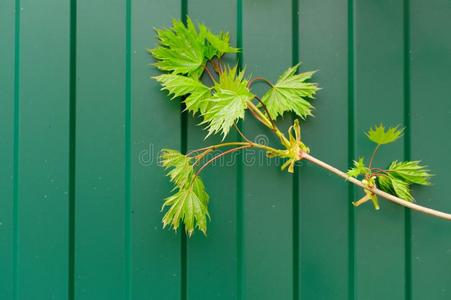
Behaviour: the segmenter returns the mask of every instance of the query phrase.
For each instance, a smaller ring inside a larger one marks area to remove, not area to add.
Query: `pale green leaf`
[[[162,209],[169,207],[163,218],[163,227],[170,226],[176,231],[179,227],[182,221],[185,225],[186,232],[191,235],[196,227],[205,234],[207,229],[208,205],[209,197],[205,190],[204,185],[200,177],[195,174],[190,158],[175,150],[169,149],[162,149],[161,160],[162,166],[169,170],[167,174],[175,185],[176,192],[165,199]]]
[[[391,143],[395,141],[401,137],[403,133],[403,128],[400,129],[399,126],[388,128],[386,131],[383,123],[379,125],[374,127],[375,128],[370,128],[370,129],[366,134],[370,140],[379,145]]]
[[[200,24],[199,27],[202,34],[204,34],[207,41],[207,47],[209,48],[206,52],[206,56],[209,60],[215,55],[219,57],[226,53],[234,53],[238,52],[238,49],[230,46],[230,38],[228,32],[221,32],[218,34],[213,33],[209,30],[202,24]]]
[[[400,178],[398,178],[389,173],[381,175],[377,176],[377,183],[379,188],[384,191],[395,195],[406,201],[412,201],[413,197],[410,191],[410,184]]]
[[[194,171],[191,162],[191,158],[186,156],[182,154],[178,151],[170,149],[162,149],[160,157],[162,166],[168,170],[167,175],[171,180],[177,187],[183,187],[188,183],[191,178]]]
[[[186,187],[178,190],[176,193],[165,199],[163,207],[170,206],[163,218],[163,227],[170,225],[175,230],[179,229],[180,221],[184,223],[186,232],[191,236],[195,227],[202,231],[205,235],[207,230],[207,217],[209,216],[207,207],[208,199],[205,199],[204,194],[206,194],[204,190],[200,192],[191,186]],[[195,181],[200,181],[200,179],[196,177]]]
[[[184,100],[187,110],[195,113],[199,112],[203,113],[207,109],[208,103],[207,99],[211,96],[209,88],[197,79],[180,75],[172,74],[165,74],[153,77],[156,80],[162,84],[162,90],[167,90],[172,97],[171,99],[182,96],[188,95]]]
[[[365,165],[364,160],[364,158],[360,158],[358,161],[354,161],[354,167],[350,169],[347,173],[349,176],[353,177],[357,177],[361,175],[365,175],[368,173],[368,169]]]
[[[398,177],[409,183],[414,184],[426,185],[430,185],[430,181],[431,175],[425,166],[420,165],[420,161],[405,161],[403,162],[393,161],[389,167],[389,171],[392,176]]]
[[[377,176],[377,185],[380,189],[389,193],[392,193],[393,191],[392,185],[391,182],[390,177],[384,174]]]
[[[400,179],[390,176],[391,184],[392,182],[393,189],[397,196],[403,199],[408,201],[412,201],[414,199],[413,198],[410,191],[409,183],[406,182]]]
[[[237,73],[237,67],[224,70],[214,88],[215,92],[208,100],[209,107],[203,115],[204,121],[200,124],[207,124],[208,136],[212,134],[222,133],[223,137],[227,136],[230,129],[239,119],[243,119],[247,106],[247,102],[254,97],[247,87],[247,80],[244,80],[244,71]]]
[[[282,116],[285,112],[292,111],[300,117],[304,119],[312,114],[313,107],[308,100],[313,99],[319,88],[316,83],[305,82],[311,78],[314,72],[308,72],[296,74],[299,64],[290,68],[282,74],[276,83],[272,88],[268,90],[262,98],[262,102],[266,105],[270,114],[271,118],[275,119],[279,116]]]
[[[160,70],[167,71],[177,74],[186,74],[197,78],[202,74],[205,63],[204,52],[205,38],[198,33],[190,18],[188,18],[186,27],[180,20],[173,20],[173,27],[166,29],[160,29],[156,30],[161,45],[149,51],[157,60],[156,65]]]

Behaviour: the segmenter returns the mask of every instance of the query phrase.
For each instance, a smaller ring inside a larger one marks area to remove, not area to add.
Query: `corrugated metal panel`
[[[204,0],[136,1],[75,0],[34,2],[26,0],[0,1],[0,166],[0,299],[388,299],[451,299],[451,225],[384,202],[378,213],[369,206],[353,208],[351,203],[361,192],[310,164],[304,162],[295,177],[280,171],[260,158],[253,163],[214,166],[205,171],[205,181],[212,200],[208,238],[198,234],[190,239],[161,229],[160,204],[170,188],[155,158],[161,147],[192,149],[206,143],[195,118],[180,116],[180,105],[169,101],[149,75],[157,74],[145,49],[155,46],[153,27],[169,26],[170,20],[189,14],[194,20],[204,22],[214,30],[230,30],[233,43],[244,49],[237,57],[229,56],[227,61],[247,67],[248,72],[275,80],[284,69],[300,60],[304,69],[320,69],[315,78],[323,88],[315,101],[316,116],[304,123],[304,138],[316,156],[345,170],[358,155],[368,155],[372,146],[364,139],[363,131],[377,122],[407,125],[404,141],[385,149],[376,162],[383,165],[392,159],[422,159],[435,174],[433,187],[416,190],[418,203],[451,212],[447,188],[450,143],[446,139],[450,127],[451,39],[446,29],[451,26],[451,3],[446,0],[419,1],[295,0],[208,1]],[[270,143],[277,142],[254,122],[248,120],[241,126],[248,136]],[[285,128],[290,122],[289,116],[282,123]],[[256,86],[260,94],[265,86]],[[210,144],[219,138],[208,138]],[[246,160],[246,154],[236,158]]]

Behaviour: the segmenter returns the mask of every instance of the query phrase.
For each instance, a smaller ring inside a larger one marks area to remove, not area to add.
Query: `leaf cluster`
[[[190,18],[188,18],[186,26],[181,20],[173,20],[172,27],[165,29],[155,29],[159,40],[159,46],[148,51],[157,59],[155,66],[161,70],[170,72],[173,74],[181,74],[189,76],[196,79],[202,75],[206,62],[214,57],[220,57],[226,53],[235,53],[239,49],[229,46],[229,33],[221,33],[216,35],[207,29],[205,25],[200,24],[198,30]]]
[[[174,186],[175,193],[165,199],[162,209],[169,207],[163,218],[163,227],[170,225],[175,231],[180,227],[180,222],[184,222],[186,232],[192,236],[195,226],[205,234],[207,230],[208,204],[209,198],[204,185],[200,177],[195,174],[193,165],[190,157],[186,156],[175,150],[169,149],[163,149],[161,153],[161,162],[163,167],[167,170],[167,174]]]
[[[156,29],[159,44],[148,52],[156,59],[155,66],[164,73],[154,77],[172,99],[179,98],[184,104],[185,110],[201,118],[200,124],[206,131],[206,137],[213,135],[222,135],[223,139],[227,136],[233,126],[250,115],[273,132],[279,139],[282,149],[278,149],[251,141],[236,127],[237,131],[246,142],[228,142],[194,150],[195,156],[184,155],[175,150],[163,149],[161,155],[162,163],[170,180],[174,185],[174,193],[165,199],[162,209],[168,208],[163,218],[164,227],[169,226],[176,230],[184,223],[186,232],[191,235],[196,227],[205,234],[207,229],[208,207],[209,198],[199,174],[211,161],[226,154],[252,147],[266,151],[267,157],[278,157],[286,160],[281,168],[293,173],[297,162],[303,158],[303,154],[309,153],[309,149],[303,142],[301,136],[301,127],[298,119],[294,120],[293,124],[288,130],[288,139],[277,126],[277,120],[288,114],[294,115],[303,120],[313,115],[314,108],[311,102],[319,90],[318,84],[309,81],[316,72],[307,72],[299,73],[299,64],[288,68],[274,83],[260,77],[249,78],[246,74],[245,69],[241,70],[236,66],[228,66],[223,63],[222,58],[224,54],[240,51],[231,46],[228,32],[222,32],[215,34],[202,24],[195,25],[189,17],[184,25],[182,21],[174,20],[170,28]],[[373,160],[381,146],[395,142],[403,135],[403,129],[398,127],[386,128],[381,124],[369,129],[366,135],[376,146],[367,165],[365,158],[359,158],[348,172],[349,176],[362,179],[362,183],[371,188],[376,187],[409,201],[413,200],[410,189],[412,184],[428,185],[431,176],[428,170],[417,161],[393,161],[387,169],[373,167]],[[195,170],[200,159],[214,149],[220,147],[233,147],[213,158]],[[371,199],[376,208],[379,208],[377,196],[366,187],[364,197],[354,204],[359,205]],[[260,97],[252,89],[254,82],[263,81],[268,85],[268,89]]]
[[[366,182],[370,182],[382,190],[395,195],[407,201],[413,201],[413,197],[411,191],[411,184],[425,185],[429,185],[431,175],[425,166],[421,165],[420,161],[393,161],[387,169],[373,168],[372,163],[377,152],[380,146],[392,143],[402,137],[403,129],[398,126],[386,129],[384,125],[380,124],[368,130],[366,134],[370,141],[374,142],[376,145],[368,165],[366,165],[363,157],[354,162],[354,166],[346,173],[350,176],[356,178],[360,176],[364,177]]]
[[[199,114],[207,132],[207,136],[220,133],[225,138],[234,124],[245,117],[245,112],[249,107],[256,96],[251,92],[250,83],[245,77],[245,70],[238,71],[237,66],[232,67],[222,66],[220,59],[225,53],[235,53],[239,50],[229,45],[229,33],[214,34],[201,23],[197,28],[189,17],[186,25],[175,19],[171,28],[156,30],[160,44],[149,52],[157,59],[155,66],[168,73],[153,77],[162,85],[162,90],[167,90],[172,99],[182,96],[187,110],[194,114]],[[313,107],[308,100],[313,99],[318,89],[317,84],[307,82],[315,72],[298,73],[299,64],[290,68],[282,74],[278,80],[262,97],[262,102],[266,105],[269,115],[265,115],[267,119],[275,119],[287,112],[293,112],[303,119],[312,114]],[[217,73],[217,78],[211,78],[212,86],[204,83],[202,74],[206,71],[211,75],[209,64]]]

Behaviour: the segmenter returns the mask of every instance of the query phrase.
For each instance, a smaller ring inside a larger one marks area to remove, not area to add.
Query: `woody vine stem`
[[[404,129],[397,127],[386,128],[381,124],[370,128],[366,134],[370,141],[376,143],[367,165],[363,156],[355,161],[353,167],[346,173],[314,157],[302,139],[300,121],[312,115],[313,107],[311,103],[319,89],[317,84],[310,81],[315,72],[298,73],[299,64],[289,68],[274,83],[262,77],[248,79],[245,75],[245,71],[224,64],[222,57],[228,53],[235,53],[239,50],[230,46],[228,33],[213,34],[204,24],[195,25],[188,17],[186,25],[182,21],[174,20],[171,28],[156,30],[159,43],[157,47],[148,51],[156,60],[155,66],[166,74],[154,77],[173,98],[182,98],[187,111],[199,116],[208,136],[221,133],[224,139],[232,128],[241,136],[242,141],[225,142],[193,150],[186,154],[170,149],[163,149],[161,156],[162,165],[167,169],[167,174],[174,187],[174,193],[165,199],[162,210],[168,207],[163,219],[163,227],[169,226],[177,230],[183,222],[186,231],[190,236],[196,227],[205,234],[207,230],[208,208],[209,197],[201,178],[203,170],[217,160],[229,154],[251,148],[255,148],[265,152],[268,158],[278,157],[284,160],[281,169],[293,173],[296,163],[304,159],[329,171],[362,188],[363,197],[353,203],[356,207],[370,200],[377,211],[379,207],[378,196],[417,211],[451,221],[451,215],[413,203],[413,199],[410,188],[412,184],[429,185],[431,176],[428,169],[418,161],[392,161],[387,168],[373,168],[373,162],[381,146],[394,142],[402,136]],[[251,141],[236,125],[240,119],[246,119],[247,115],[251,116],[274,133],[280,144],[278,148]],[[277,121],[288,113],[298,116],[285,134],[277,125]],[[255,82],[263,82],[269,88],[261,97],[252,91]],[[215,150],[221,152],[207,159]]]

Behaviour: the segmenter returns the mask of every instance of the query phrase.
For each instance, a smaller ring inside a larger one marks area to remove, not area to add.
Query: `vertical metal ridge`
[[[242,153],[238,151],[237,160],[237,177],[236,213],[236,236],[237,240],[236,244],[237,258],[237,299],[239,300],[243,298],[242,294],[243,284],[243,243],[244,245],[243,236],[243,197],[244,181],[242,159]],[[242,0],[237,0],[236,5],[237,5],[236,22],[236,45],[240,50],[237,54],[237,63],[239,69],[243,69],[243,34],[242,15],[243,5]],[[238,124],[239,129],[243,132],[243,126],[241,120]],[[242,140],[241,136],[237,135],[238,140]]]
[[[70,62],[69,71],[69,90],[70,94],[69,101],[69,183],[68,192],[69,198],[68,225],[69,229],[68,260],[68,299],[71,300],[75,299],[75,195],[76,157],[76,62],[77,32],[77,0],[70,0],[70,31],[69,64]]]
[[[355,79],[354,64],[354,4],[353,0],[348,0],[348,165],[351,165],[355,155],[355,93],[354,80]],[[355,222],[354,209],[352,202],[354,195],[354,189],[352,185],[348,183],[348,216],[349,214],[348,227],[348,281],[349,299],[355,299]]]
[[[125,149],[124,153],[125,171],[124,181],[125,189],[125,214],[124,218],[125,224],[125,284],[125,291],[126,299],[132,299],[131,288],[132,273],[131,272],[131,212],[131,134],[131,0],[125,0]]]
[[[181,300],[187,300],[187,239],[184,227],[185,226],[181,226],[181,280]],[[182,102],[181,107],[181,152],[186,154],[188,143],[188,115],[184,108],[184,104]],[[188,11],[188,0],[181,0],[181,18],[184,24],[186,24]]]
[[[13,299],[18,299],[18,229],[18,208],[19,168],[19,117],[20,85],[20,38],[21,4],[20,0],[15,0],[15,25],[14,58],[14,124],[13,151],[14,155],[13,160]]]
[[[297,165],[293,174],[292,193],[292,253],[293,257],[292,268],[293,276],[292,274],[293,286],[293,300],[298,300],[299,298],[299,225],[299,169]],[[298,0],[292,0],[292,65],[298,64],[299,59],[299,5]],[[295,115],[293,114],[291,119],[295,120]]]
[[[411,111],[410,94],[410,14],[410,4],[409,0],[404,0],[403,5],[403,38],[404,54],[403,56],[404,60],[403,64],[404,102],[404,124],[405,128],[404,135],[404,158],[409,161],[411,157],[411,128],[410,115]],[[405,276],[405,299],[410,300],[412,297],[411,253],[411,213],[409,209],[405,207]]]

